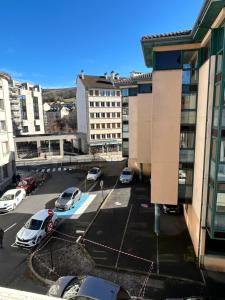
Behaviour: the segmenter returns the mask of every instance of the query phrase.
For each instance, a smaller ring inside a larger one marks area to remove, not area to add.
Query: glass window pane
[[[213,190],[212,186],[209,186],[209,189],[208,194],[209,192],[208,197],[208,204],[211,209],[213,205],[212,206],[213,202],[213,194],[214,190]]]
[[[138,90],[136,87],[134,88],[129,88],[129,96],[137,96]]]
[[[222,127],[225,127],[225,107],[222,112],[222,120],[221,121]]]
[[[220,181],[221,181],[225,182],[225,165],[223,164],[219,164],[218,167],[218,176],[217,180]]]
[[[129,128],[128,130],[128,124],[123,124],[123,132],[128,132]]]
[[[214,221],[214,230],[217,231],[225,231],[225,215],[221,214],[223,215],[219,214],[215,214]]]
[[[189,111],[191,112],[186,111],[182,111],[181,114],[181,124],[195,124],[196,120],[196,112],[194,111]]]
[[[183,185],[179,185],[178,189],[179,199],[191,199],[192,197],[192,188],[193,190],[192,186]]]
[[[218,118],[219,112],[217,108],[214,108],[214,113],[213,122],[213,126],[216,127],[218,126]]]
[[[211,228],[212,220],[212,214],[211,209],[212,208],[208,207],[207,216],[207,224],[208,228]]]
[[[191,93],[193,94],[183,94],[182,97],[181,108],[182,110],[187,109],[196,109],[196,99],[197,97],[196,93]]]
[[[216,71],[217,75],[219,73],[221,73],[222,67],[223,54],[222,53],[218,55],[217,56],[217,73]]]
[[[210,177],[213,179],[215,179],[215,165],[214,161],[211,160],[210,171]]]
[[[156,52],[155,55],[155,66],[156,70],[171,69],[177,69],[182,68],[181,59],[181,51],[170,51],[166,52]]]
[[[218,212],[225,212],[225,193],[217,193],[217,197],[216,210]]]
[[[122,96],[128,96],[129,95],[127,87],[126,89],[122,89],[121,92]]]
[[[180,162],[194,162],[194,150],[187,150],[181,149],[180,152]]]
[[[193,132],[181,132],[180,135],[180,148],[194,148],[195,137],[195,133]]]
[[[212,141],[212,146],[211,153],[212,159],[216,160],[216,155],[217,143],[217,139],[213,138]]]
[[[179,172],[179,184],[185,184],[192,185],[193,181],[193,170],[191,169],[180,169]]]
[[[129,132],[124,132],[122,133],[123,137],[124,138],[129,138]]]
[[[198,55],[198,51],[194,50],[189,50],[191,51],[183,51],[183,69],[186,69],[197,68],[197,61]]]
[[[221,143],[220,156],[220,160],[221,162],[225,162],[225,141],[222,140]]]
[[[138,87],[138,93],[152,93],[152,85],[150,84],[139,84]]]
[[[218,107],[220,102],[220,96],[221,84],[220,81],[217,85],[216,83],[215,92],[215,106]]]

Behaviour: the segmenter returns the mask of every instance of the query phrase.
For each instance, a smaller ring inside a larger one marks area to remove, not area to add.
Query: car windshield
[[[4,195],[0,200],[1,201],[7,201],[15,199],[14,198],[14,194],[6,194],[8,195]]]
[[[68,192],[64,192],[61,197],[62,198],[71,198],[72,197],[72,193]]]
[[[96,168],[92,169],[89,171],[89,174],[97,174],[98,173],[98,169],[94,169]]]
[[[30,219],[25,225],[24,227],[27,229],[34,230],[38,230],[40,229],[43,222],[44,221],[34,219]]]
[[[75,299],[72,297],[76,296],[79,290],[81,283],[81,279],[80,279],[76,277],[74,279],[73,278],[64,290],[63,293],[63,299]]]
[[[123,175],[131,175],[131,172],[126,170],[127,171],[123,171],[122,174]]]

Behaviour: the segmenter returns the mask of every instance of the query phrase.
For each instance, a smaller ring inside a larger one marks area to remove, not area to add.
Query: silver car
[[[128,292],[120,286],[112,282],[98,277],[92,276],[79,277],[71,276],[65,276],[59,278],[50,288],[47,295],[58,297],[65,299],[75,299],[79,300],[81,299],[90,300],[94,299],[103,300],[128,300],[132,299]]]
[[[56,201],[55,204],[55,208],[59,210],[67,210],[71,209],[76,201],[79,201],[82,195],[81,191],[76,187],[69,187],[71,188],[67,188],[59,197]]]

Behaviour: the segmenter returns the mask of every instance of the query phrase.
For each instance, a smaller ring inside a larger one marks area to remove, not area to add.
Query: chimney
[[[108,79],[108,73],[106,72],[104,73],[105,79]]]
[[[83,79],[84,79],[84,71],[82,69],[80,73],[80,78]]]
[[[119,79],[120,78],[119,73],[116,73],[115,75],[115,79]]]
[[[113,71],[111,71],[111,80],[114,80],[115,76],[115,72]]]

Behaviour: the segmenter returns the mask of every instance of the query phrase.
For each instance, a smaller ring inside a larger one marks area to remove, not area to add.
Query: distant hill
[[[42,92],[43,102],[50,102],[59,101],[63,101],[66,99],[71,99],[71,103],[72,101],[73,103],[76,96],[76,88],[63,88],[59,89],[42,89]],[[66,102],[68,102],[67,100]]]

